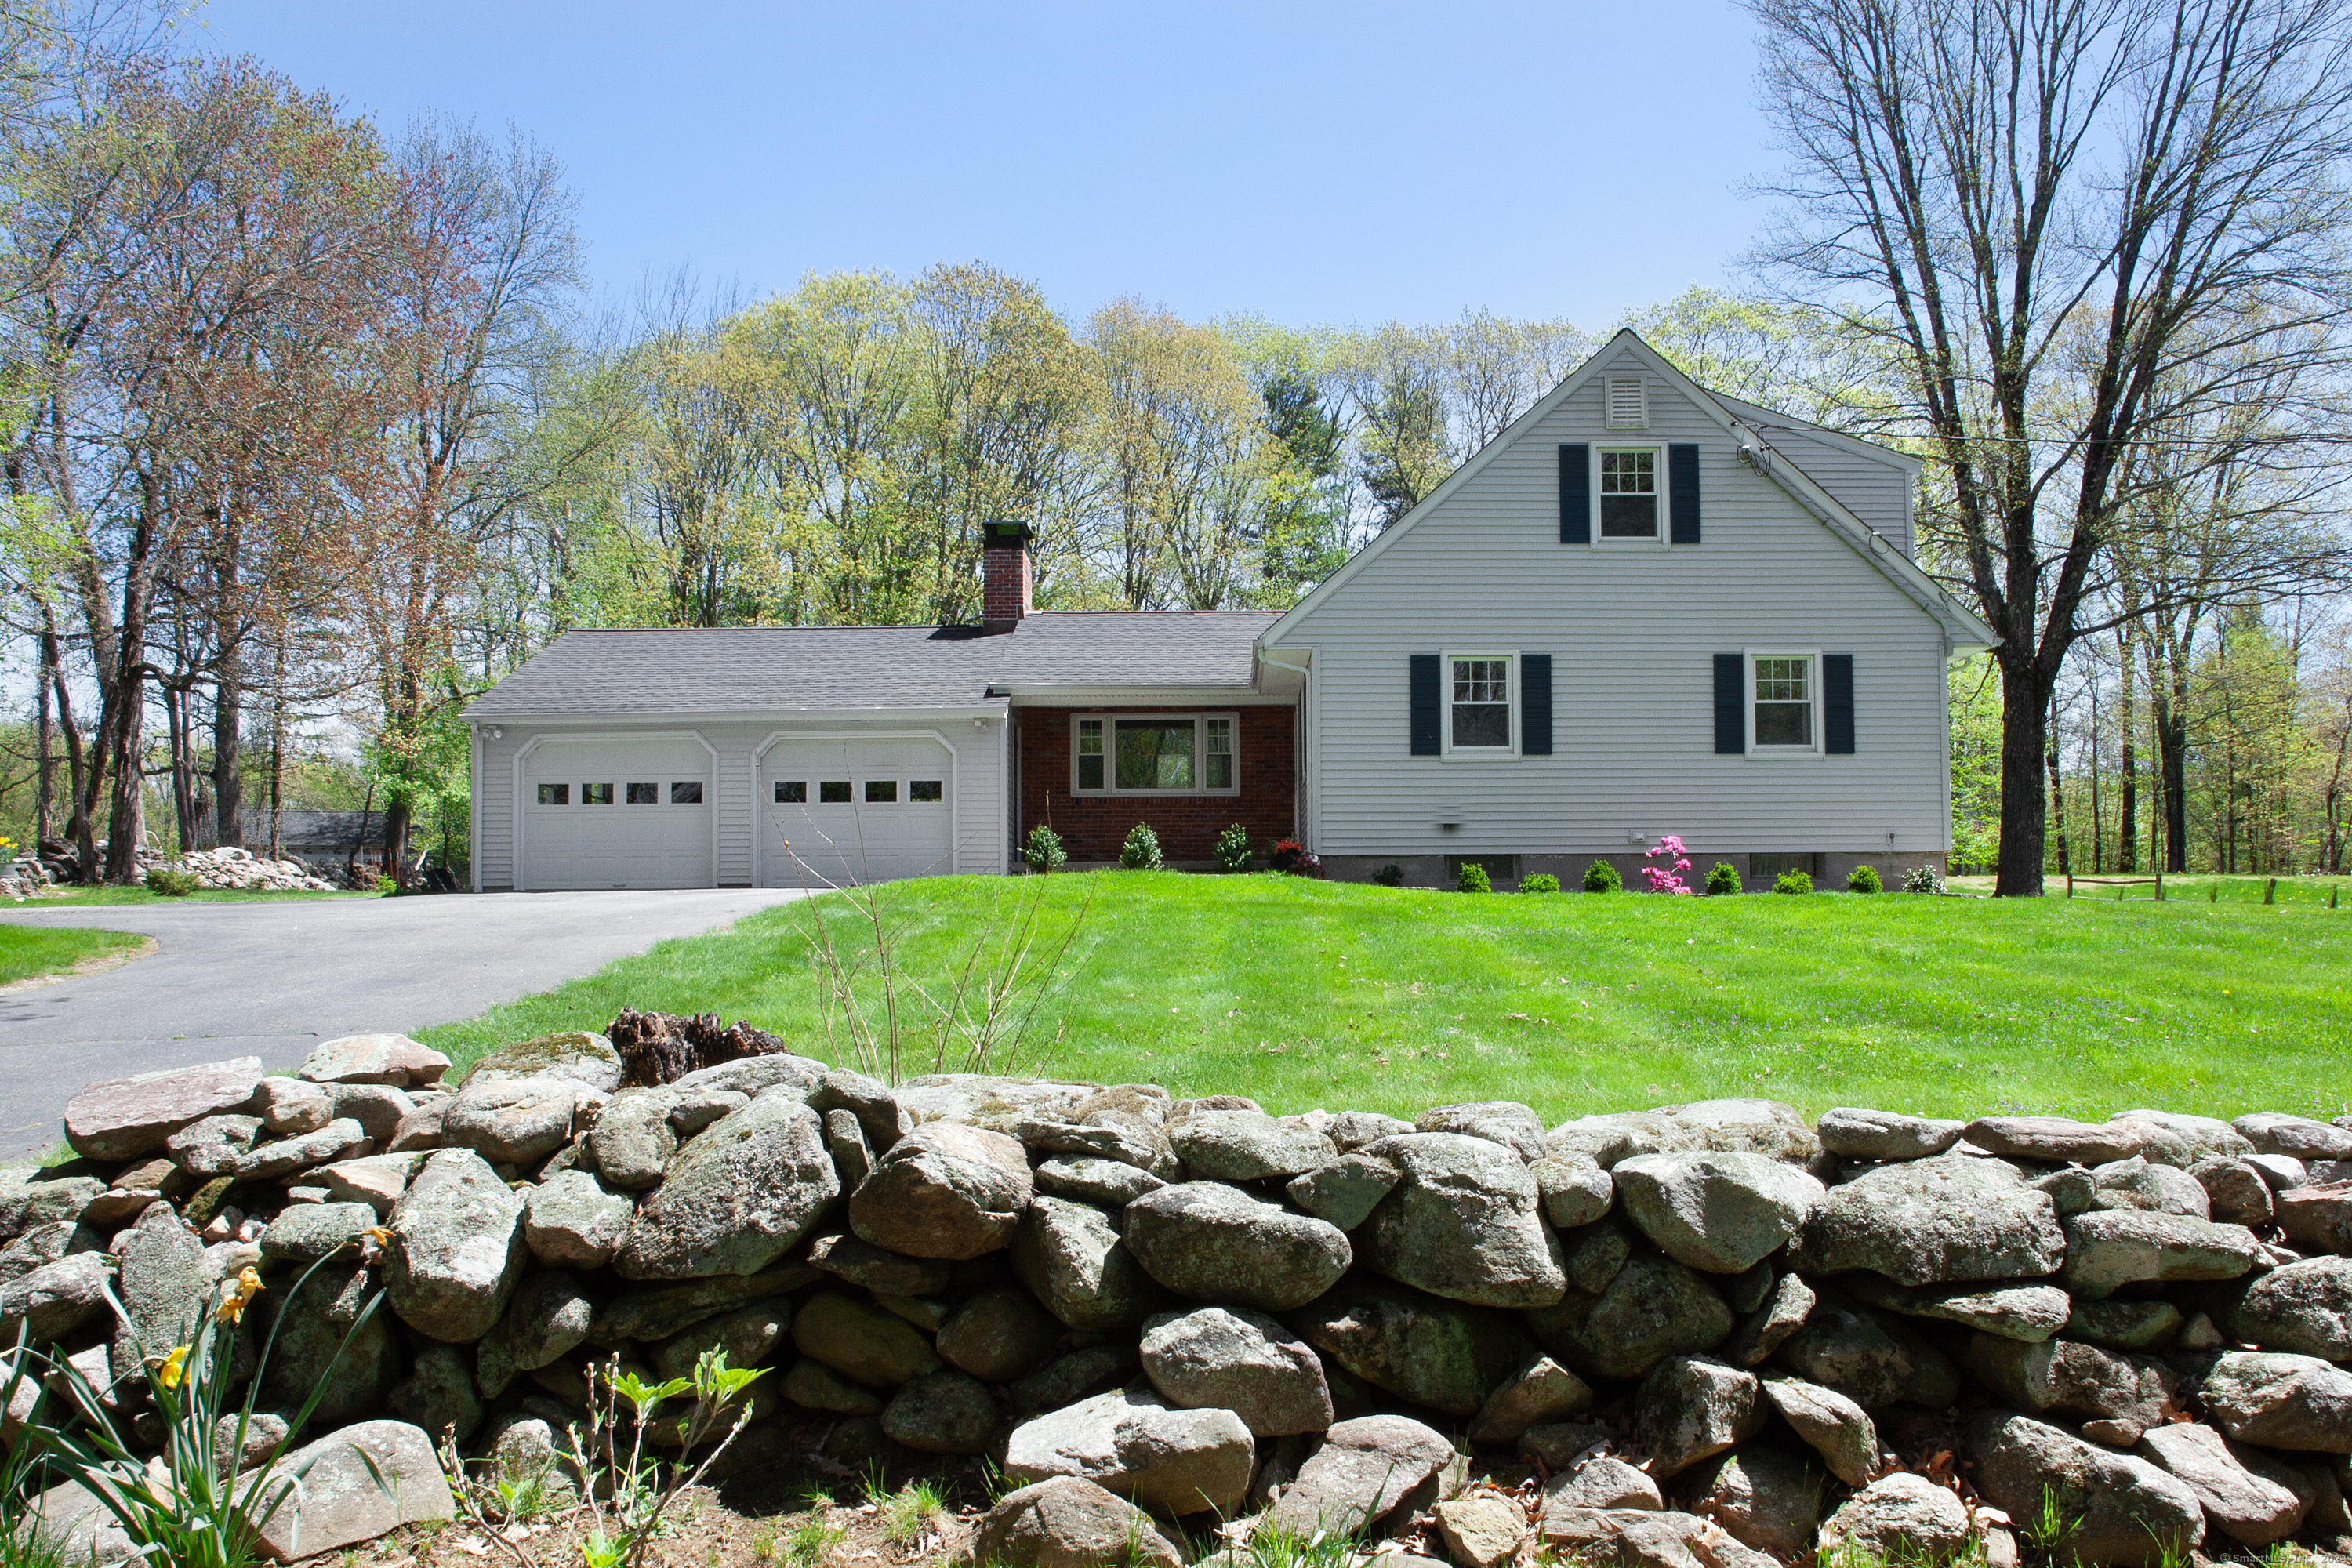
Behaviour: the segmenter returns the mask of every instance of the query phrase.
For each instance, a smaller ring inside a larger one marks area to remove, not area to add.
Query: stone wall
[[[373,1285],[390,1303],[336,1377],[312,1444],[384,1450],[451,1426],[469,1452],[542,1458],[578,1409],[591,1357],[673,1375],[709,1347],[777,1371],[759,1383],[742,1462],[779,1468],[994,1460],[1015,1489],[980,1524],[974,1549],[998,1564],[1078,1562],[1107,1553],[1161,1563],[1253,1529],[1396,1534],[1478,1568],[1541,1544],[1669,1568],[1746,1568],[1853,1550],[1883,1559],[1981,1551],[2000,1564],[2054,1506],[2067,1555],[2095,1564],[2342,1534],[2352,1394],[2352,1121],[2126,1111],[2102,1124],[2012,1116],[1962,1122],[1733,1100],[1545,1123],[1518,1103],[1441,1106],[1410,1122],[1362,1111],[1271,1117],[1238,1097],[1174,1101],[1160,1089],[940,1076],[889,1086],[792,1054],[746,1055],[662,1085],[635,1085],[605,1037],[580,1034],[504,1048],[448,1090],[439,1058],[396,1036],[330,1042],[292,1079],[265,1079],[252,1058],[85,1090],[66,1119],[80,1163],[0,1183],[0,1325],[101,1365],[133,1355],[95,1287],[111,1277],[155,1349],[170,1341],[180,1295],[257,1268],[281,1337],[264,1399],[291,1408]]]

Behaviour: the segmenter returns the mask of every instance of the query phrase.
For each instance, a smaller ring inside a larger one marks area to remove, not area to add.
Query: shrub
[[[1400,863],[1391,860],[1372,874],[1372,880],[1380,885],[1391,888],[1402,888],[1404,879],[1403,870]]]
[[[1040,873],[1051,873],[1066,864],[1067,855],[1062,837],[1047,825],[1040,824],[1032,828],[1025,841],[1023,851],[1024,859],[1032,870]]]
[[[1460,868],[1457,883],[1457,890],[1465,893],[1487,893],[1492,890],[1489,877],[1484,867],[1475,861],[1465,861]]]
[[[1728,863],[1717,862],[1709,872],[1706,883],[1706,896],[1735,895],[1742,891],[1742,884],[1738,872]]]
[[[1286,837],[1277,840],[1269,857],[1269,865],[1276,870],[1286,873],[1296,873],[1299,871],[1301,862],[1308,858],[1304,847],[1297,840]]]
[[[165,866],[150,868],[142,879],[148,889],[160,895],[175,898],[187,896],[194,892],[201,885],[194,874],[184,869]]]
[[[1221,868],[1229,872],[1244,872],[1249,868],[1252,851],[1248,832],[1243,825],[1236,823],[1230,826],[1220,834],[1214,845],[1214,857]]]
[[[1906,872],[1903,882],[1903,890],[1908,893],[1922,894],[1935,894],[1944,891],[1944,887],[1932,864],[1924,863]]]
[[[1542,893],[1558,893],[1560,889],[1560,885],[1557,877],[1548,873],[1537,873],[1523,878],[1517,889],[1521,894]]]
[[[1668,864],[1664,867],[1654,867],[1645,864],[1641,869],[1648,884],[1648,892],[1673,895],[1689,895],[1692,889],[1682,880],[1681,873],[1691,868],[1691,861],[1686,858],[1683,842],[1676,834],[1663,836],[1658,845],[1643,852],[1645,861],[1661,856],[1667,857]]]
[[[1612,863],[1605,859],[1596,859],[1588,868],[1582,881],[1583,890],[1588,893],[1605,893],[1622,891],[1622,880]]]
[[[1775,882],[1772,891],[1781,894],[1808,894],[1813,890],[1810,874],[1801,869],[1790,869],[1780,874]]]
[[[1858,865],[1852,870],[1847,880],[1847,891],[1856,893],[1874,894],[1882,891],[1882,881],[1874,868],[1867,865]]]
[[[1139,822],[1131,828],[1124,842],[1119,858],[1120,865],[1126,868],[1156,870],[1163,868],[1164,861],[1156,833],[1149,824]]]

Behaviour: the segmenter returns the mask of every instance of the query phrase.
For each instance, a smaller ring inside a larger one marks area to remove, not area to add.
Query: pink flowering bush
[[[1683,879],[1681,873],[1690,870],[1693,863],[1685,857],[1684,842],[1675,835],[1665,835],[1657,845],[1644,852],[1645,861],[1665,856],[1670,867],[1646,865],[1642,868],[1650,892],[1689,896],[1695,891]]]

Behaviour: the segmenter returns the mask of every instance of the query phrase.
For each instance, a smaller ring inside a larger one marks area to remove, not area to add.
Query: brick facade
[[[1240,793],[1236,795],[1169,796],[1073,795],[1070,752],[1075,712],[1130,714],[1202,711],[1199,709],[1159,708],[1082,709],[1030,707],[1017,710],[1021,837],[1043,821],[1061,835],[1072,863],[1115,861],[1129,829],[1139,821],[1151,824],[1168,861],[1211,863],[1216,836],[1235,821],[1244,825],[1260,857],[1279,838],[1297,836],[1295,710],[1287,706],[1239,707],[1237,744]]]

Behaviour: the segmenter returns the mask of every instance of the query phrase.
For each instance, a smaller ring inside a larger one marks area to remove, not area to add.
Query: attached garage
[[[712,749],[693,735],[539,737],[519,757],[517,889],[531,890],[702,888],[715,886],[715,758]]]
[[[957,761],[945,743],[927,734],[845,738],[775,738],[763,748],[758,759],[755,798],[760,883],[777,887],[845,885],[956,872]]]

